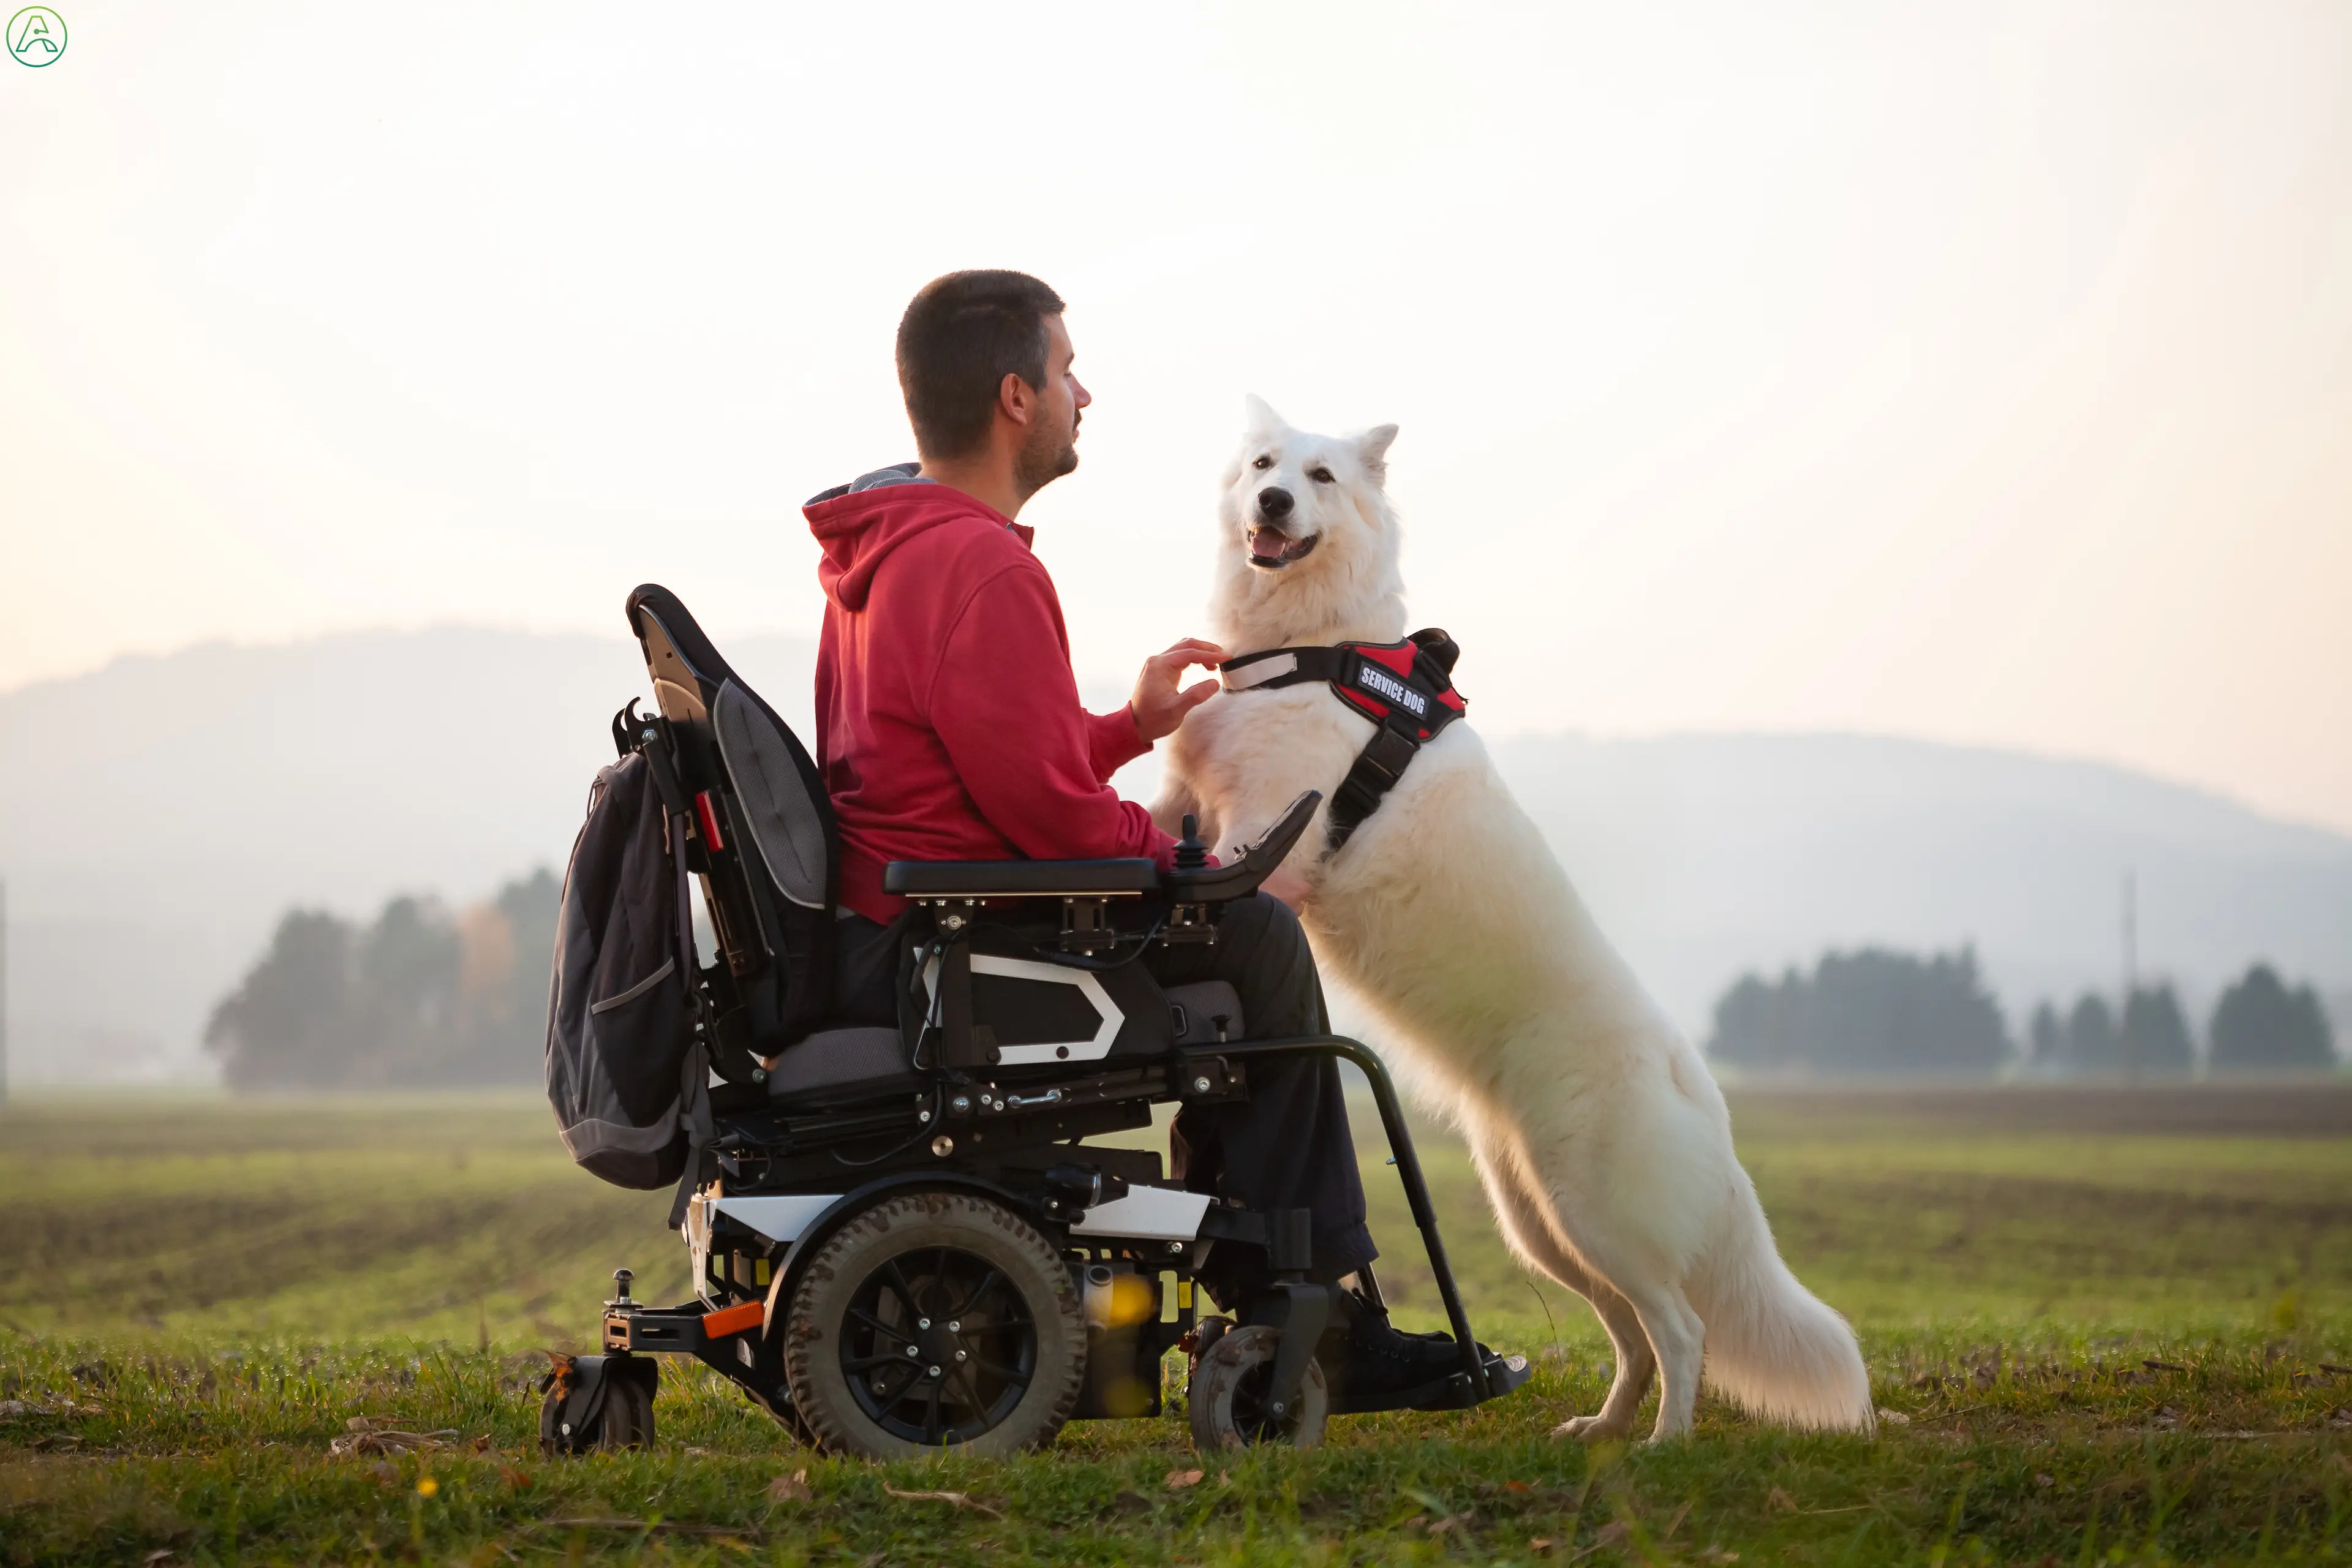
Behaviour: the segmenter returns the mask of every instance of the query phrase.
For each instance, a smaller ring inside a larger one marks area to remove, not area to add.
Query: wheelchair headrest
[[[625,614],[642,647],[661,710],[674,724],[706,721],[721,688],[731,679],[748,690],[696,622],[681,601],[664,586],[650,584],[639,585],[627,598]]]
[[[626,602],[627,617],[642,647],[663,717],[694,739],[681,751],[680,766],[691,775],[715,762],[724,779],[688,777],[689,792],[722,785],[757,847],[772,885],[794,905],[831,912],[834,873],[834,819],[821,776],[805,749],[776,713],[732,670],[677,596],[657,584],[636,587]]]

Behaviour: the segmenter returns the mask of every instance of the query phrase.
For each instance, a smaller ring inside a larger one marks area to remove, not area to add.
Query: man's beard
[[[1015,484],[1024,500],[1054,480],[1075,470],[1079,462],[1075,445],[1077,420],[1075,416],[1067,432],[1034,426],[1028,438],[1016,455],[1013,474]]]

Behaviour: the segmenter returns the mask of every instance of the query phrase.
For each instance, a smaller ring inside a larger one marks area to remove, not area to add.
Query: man
[[[839,825],[841,855],[836,1009],[845,1019],[895,1023],[900,900],[881,889],[890,860],[1146,857],[1171,865],[1173,841],[1107,784],[1114,771],[1171,733],[1217,685],[1179,686],[1188,666],[1214,667],[1224,650],[1189,639],[1146,661],[1129,704],[1113,714],[1087,714],[1078,698],[1057,595],[1017,515],[1036,490],[1076,468],[1076,435],[1090,396],[1076,376],[1062,300],[1040,280],[1013,271],[953,272],[924,287],[898,327],[897,366],[920,460],[875,471],[811,500],[804,514],[824,553],[818,574],[828,600],[815,677],[819,756]],[[1240,1105],[1186,1108],[1175,1124],[1175,1174],[1189,1186],[1259,1207],[1310,1208],[1318,1277],[1338,1280],[1375,1258],[1336,1065],[1313,1058],[1251,1066],[1252,1099]],[[1313,960],[1294,914],[1263,892],[1228,906],[1213,946],[1152,949],[1141,961],[1167,984],[1223,978],[1239,992],[1248,1037],[1321,1033],[1326,1026]],[[1342,1379],[1359,1392],[1407,1387],[1444,1375],[1456,1362],[1450,1339],[1402,1335],[1368,1306],[1355,1313]],[[1239,1306],[1264,1278],[1255,1249],[1213,1248],[1202,1281],[1223,1305]]]

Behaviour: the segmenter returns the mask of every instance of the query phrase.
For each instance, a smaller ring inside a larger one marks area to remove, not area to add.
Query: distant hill
[[[209,1007],[236,984],[284,909],[298,902],[367,916],[393,891],[433,892],[463,902],[539,864],[562,867],[595,769],[610,758],[607,719],[646,683],[626,639],[444,628],[336,637],[275,647],[206,646],[0,694],[0,875],[9,883],[12,1078],[24,1081],[208,1075],[195,1042]],[[1944,948],[1970,941],[2013,1017],[2042,994],[2118,982],[2117,891],[2126,868],[2139,877],[2142,973],[2172,976],[2200,1022],[2220,984],[2258,955],[2337,994],[2352,991],[2352,838],[2269,821],[2228,802],[2112,767],[1882,738],[1690,735],[1645,740],[1505,736],[1491,742],[1504,771],[1622,948],[1684,1026],[1702,1035],[1713,999],[1741,969],[1811,962],[1826,945]],[[728,655],[792,723],[807,724],[811,644],[773,638],[730,640]],[[1121,783],[1149,799],[1149,760]]]
[[[613,757],[607,721],[618,706],[650,690],[630,640],[442,627],[423,632],[347,635],[279,647],[202,646],[166,657],[125,658],[93,674],[0,693],[0,874],[7,879],[12,933],[12,1078],[19,1079],[209,1075],[196,1041],[206,1014],[259,952],[281,911],[298,902],[367,916],[396,890],[467,900],[540,864],[562,868],[595,771]],[[792,723],[807,724],[813,644],[784,639],[739,639],[729,655]]]
[[[1516,795],[1544,829],[1605,929],[1685,1026],[1702,1037],[1712,1002],[1739,970],[1809,966],[1825,948],[1875,944],[1927,952],[1971,942],[2017,1032],[2034,1000],[2092,987],[2120,991],[2122,879],[2137,875],[2139,974],[2171,979],[2200,1030],[2221,987],[2261,956],[2336,994],[2338,1036],[2352,1029],[2352,837],[2270,820],[2216,796],[2107,765],[1877,736],[1686,735],[1630,740],[1509,736],[1489,742]]]

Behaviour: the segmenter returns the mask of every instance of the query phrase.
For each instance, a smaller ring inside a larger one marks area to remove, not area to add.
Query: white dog
[[[1394,788],[1338,851],[1328,854],[1319,817],[1287,864],[1309,886],[1302,915],[1320,963],[1374,1007],[1410,1083],[1464,1131],[1507,1240],[1520,1258],[1588,1300],[1615,1347],[1616,1375],[1602,1408],[1559,1429],[1590,1438],[1627,1435],[1656,1370],[1664,1373],[1654,1438],[1686,1433],[1702,1375],[1752,1412],[1802,1427],[1872,1430],[1869,1380],[1849,1325],[1800,1284],[1780,1258],[1749,1179],[1735,1157],[1726,1104],[1701,1058],[1662,1015],[1596,927],[1537,829],[1507,792],[1467,722],[1453,722],[1415,755]],[[1231,653],[1402,639],[1407,630],[1399,567],[1399,523],[1382,489],[1393,424],[1339,439],[1296,431],[1253,396],[1245,442],[1225,476],[1211,632]],[[1228,854],[1260,835],[1301,790],[1319,789],[1328,802],[1376,726],[1319,683],[1253,692],[1232,671],[1225,689],[1187,718],[1170,748],[1168,785],[1153,814],[1165,828],[1195,813],[1204,838]]]

